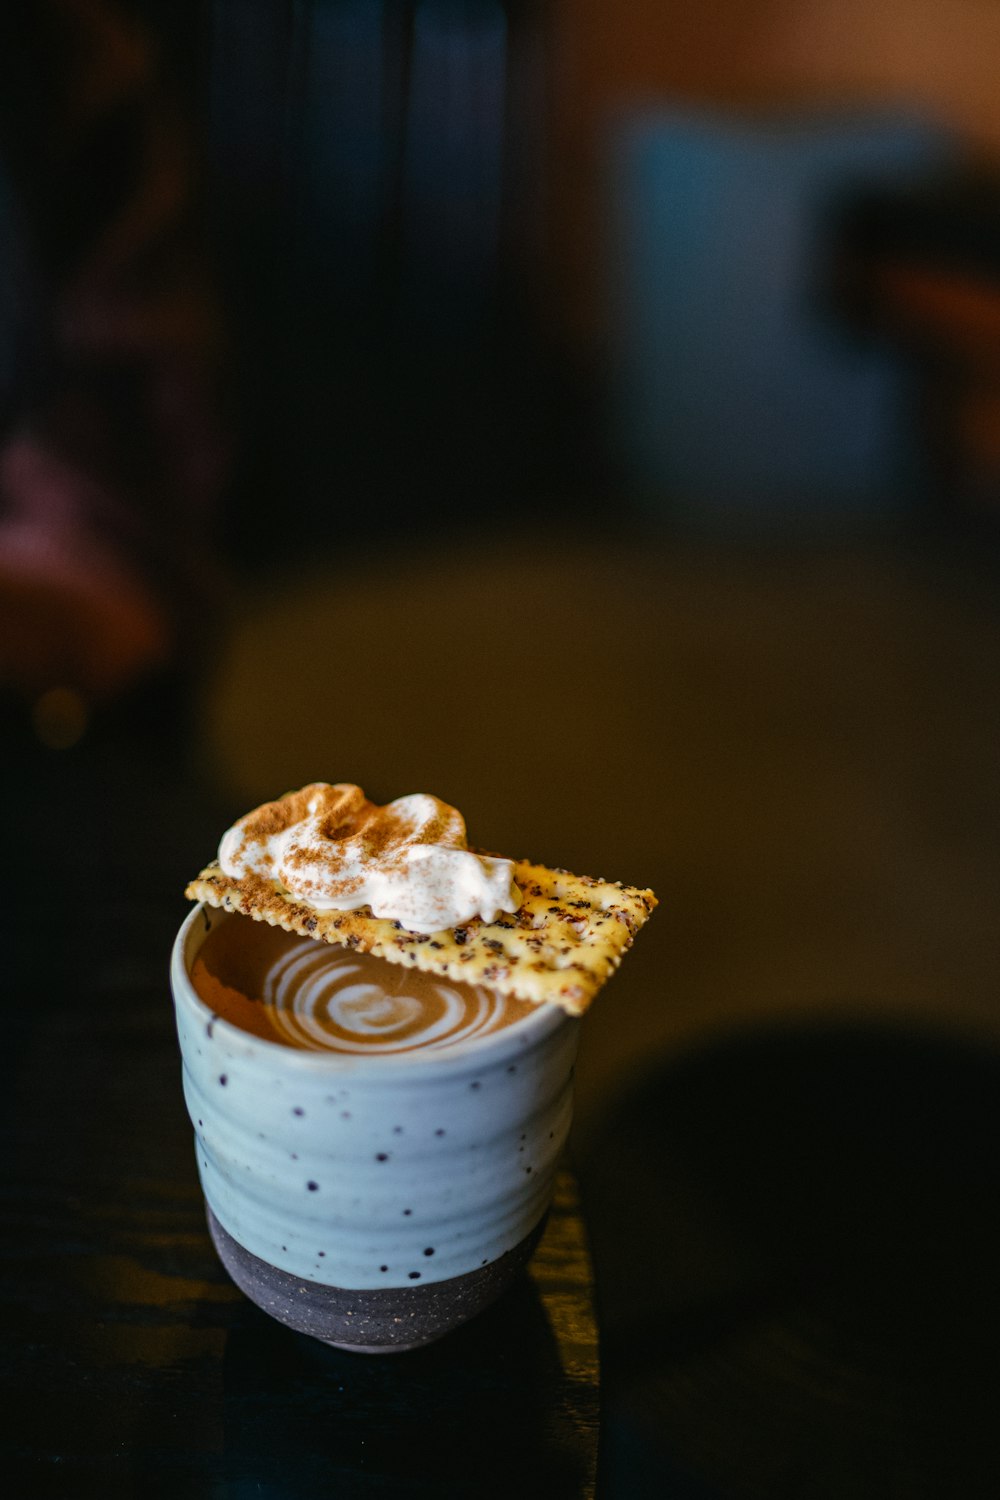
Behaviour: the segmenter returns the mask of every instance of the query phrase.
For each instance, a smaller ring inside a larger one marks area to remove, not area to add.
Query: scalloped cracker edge
[[[657,903],[653,892],[520,861],[515,864],[515,878],[523,899],[519,910],[486,924],[479,919],[427,936],[409,932],[394,921],[373,917],[366,907],[354,912],[315,911],[263,876],[227,877],[214,862],[186,887],[186,896],[304,936],[361,951],[455,981],[485,985],[498,993],[537,1003],[555,1003],[572,1015],[581,1015],[613,972]]]

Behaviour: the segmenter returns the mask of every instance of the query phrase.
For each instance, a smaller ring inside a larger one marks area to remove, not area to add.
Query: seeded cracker
[[[260,874],[231,879],[214,862],[187,886],[186,896],[305,936],[370,953],[394,963],[412,966],[448,979],[486,985],[498,993],[533,1002],[557,1004],[572,1015],[581,1015],[615,969],[657,903],[653,892],[518,861],[514,875],[523,900],[518,911],[486,924],[478,918],[456,928],[425,936],[407,931],[398,922],[372,917],[365,908],[354,912],[315,911]]]

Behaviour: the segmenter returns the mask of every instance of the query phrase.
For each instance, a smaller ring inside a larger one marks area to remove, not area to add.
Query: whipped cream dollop
[[[219,864],[226,875],[238,879],[252,873],[279,882],[288,892],[315,910],[354,910],[367,905],[374,916],[394,920],[409,930],[428,935],[479,917],[489,923],[502,911],[515,912],[521,903],[510,860],[474,854],[467,847],[465,822],[459,812],[433,796],[421,793],[404,796],[382,807],[369,801],[358,785],[314,783],[254,810],[228,829],[219,846]]]

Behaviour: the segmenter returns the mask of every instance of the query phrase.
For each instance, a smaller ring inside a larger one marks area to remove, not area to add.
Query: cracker
[[[394,921],[373,917],[366,907],[354,912],[317,911],[303,904],[273,881],[252,873],[237,880],[224,874],[215,862],[187,886],[187,896],[312,938],[363,951],[452,980],[487,986],[497,992],[535,1003],[555,1003],[573,1015],[581,1015],[616,968],[657,902],[652,892],[521,861],[515,864],[515,878],[523,899],[519,910],[487,924],[477,918],[460,926],[427,936],[410,932]]]

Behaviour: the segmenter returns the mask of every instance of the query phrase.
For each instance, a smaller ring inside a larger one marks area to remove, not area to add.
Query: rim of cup
[[[417,1048],[399,1053],[343,1053],[330,1049],[316,1050],[297,1048],[253,1034],[220,1016],[200,997],[191,980],[190,967],[198,950],[194,945],[200,923],[203,937],[212,929],[205,926],[204,913],[211,909],[214,920],[240,920],[240,914],[228,912],[199,901],[189,913],[177,933],[171,953],[170,970],[171,987],[176,1006],[183,1002],[212,1030],[266,1056],[272,1055],[287,1067],[355,1074],[361,1069],[385,1076],[402,1070],[451,1071],[464,1061],[487,1064],[494,1055],[531,1048],[563,1024],[578,1023],[578,1019],[551,1002],[538,1004],[534,1012],[483,1037],[475,1037],[437,1047]]]

